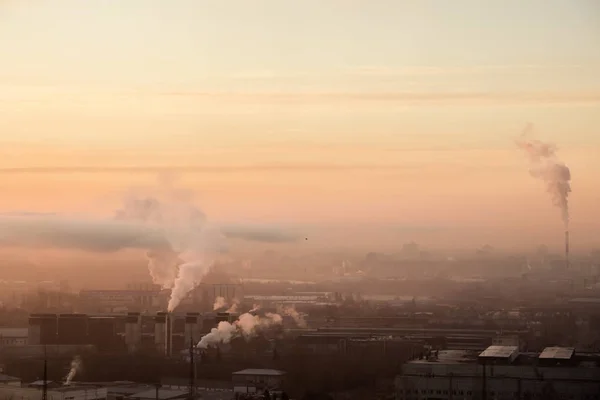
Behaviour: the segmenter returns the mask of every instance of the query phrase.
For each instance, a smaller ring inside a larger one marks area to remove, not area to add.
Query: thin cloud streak
[[[355,165],[333,164],[267,164],[263,165],[229,166],[192,166],[170,167],[157,167],[147,166],[135,167],[105,166],[89,167],[83,166],[61,167],[8,167],[0,168],[0,174],[51,174],[74,173],[146,173],[150,174],[176,172],[177,173],[187,172],[210,173],[232,173],[250,171],[338,171],[365,170],[402,170],[418,168],[418,166],[398,165],[381,165],[371,164]]]
[[[163,96],[207,98],[218,100],[257,102],[283,104],[300,104],[338,102],[342,101],[353,102],[376,102],[399,103],[432,102],[455,103],[460,104],[465,102],[474,101],[480,104],[528,104],[595,103],[600,102],[600,91],[572,92],[437,92],[311,92],[210,92],[176,91],[158,92],[157,94]]]

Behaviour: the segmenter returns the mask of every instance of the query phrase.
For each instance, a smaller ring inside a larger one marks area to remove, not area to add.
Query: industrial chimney
[[[569,269],[570,265],[569,260],[569,232],[567,229],[565,232],[565,263],[566,269]]]

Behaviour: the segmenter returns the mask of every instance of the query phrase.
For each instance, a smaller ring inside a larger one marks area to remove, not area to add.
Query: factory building
[[[441,399],[492,399],[496,400],[509,399],[598,399],[600,392],[600,354],[576,354],[573,348],[546,348],[540,353],[520,353],[518,346],[491,346],[482,352],[459,350],[432,351],[403,365],[402,374],[396,377],[396,400]]]
[[[88,344],[88,316],[84,314],[76,314],[60,314],[57,320],[57,340],[58,344]]]
[[[130,312],[126,314],[99,314],[94,315],[84,314],[31,314],[27,331],[29,344],[21,347],[28,347],[18,354],[36,354],[47,345],[62,349],[93,348],[102,353],[155,353],[171,356],[179,355],[182,350],[188,350],[191,344],[197,344],[202,337],[221,322],[234,323],[239,317],[238,313],[217,312],[201,313],[197,312],[179,313],[169,313],[165,312],[151,313]]]
[[[57,340],[58,320],[56,314],[31,314],[29,319],[28,338],[29,344],[34,345],[44,345],[57,344]]]
[[[246,394],[255,393],[262,394],[265,390],[269,390],[271,392],[284,390],[286,373],[283,371],[271,369],[246,369],[232,373],[232,379],[234,387],[234,393],[239,394]]]
[[[103,400],[107,399],[107,389],[100,387],[88,387],[66,386],[55,386],[47,390],[47,400]],[[42,400],[43,391],[38,388],[9,386],[0,385],[0,400],[18,399],[21,400]]]
[[[5,346],[24,346],[28,344],[28,337],[29,333],[27,328],[0,328],[0,347]]]

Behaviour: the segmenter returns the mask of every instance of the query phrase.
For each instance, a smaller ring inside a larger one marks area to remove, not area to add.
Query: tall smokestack
[[[568,270],[570,266],[569,259],[569,232],[567,229],[565,232],[565,265]]]
[[[171,356],[173,351],[173,334],[174,320],[175,316],[172,312],[168,312],[167,315],[165,334],[166,335],[165,344],[165,353],[167,356]]]

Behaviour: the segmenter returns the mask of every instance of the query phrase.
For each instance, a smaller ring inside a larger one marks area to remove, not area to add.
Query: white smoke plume
[[[149,262],[148,267],[154,282],[161,285],[165,288],[172,288],[167,311],[172,312],[191,290],[199,284],[215,262],[224,238],[220,232],[210,227],[203,212],[193,204],[191,193],[174,189],[169,182],[164,182],[164,190],[159,191],[153,196],[140,196],[132,195],[127,198],[123,208],[117,212],[116,219],[142,222],[159,230],[168,242],[168,248],[148,253]]]
[[[239,305],[239,300],[235,298],[233,298],[231,306],[225,311],[229,313],[233,313],[237,312]]]
[[[220,296],[218,296],[217,298],[216,296],[213,306],[213,310],[218,310],[227,307],[227,303],[225,298]]]
[[[254,304],[252,309],[249,311],[248,312],[250,313],[258,311],[261,307],[261,305],[259,304]]]
[[[258,330],[267,328],[282,323],[282,318],[279,314],[267,313],[264,318],[247,313],[240,316],[235,322],[231,323],[224,321],[219,322],[218,326],[212,329],[211,332],[204,336],[197,345],[198,348],[205,349],[211,346],[215,346],[221,343],[228,344],[233,338],[241,336],[246,338],[250,338],[256,335]]]
[[[307,326],[306,320],[304,318],[294,307],[288,306],[284,306],[280,308],[279,312],[292,318],[298,327],[302,328],[306,328]]]
[[[65,385],[70,385],[70,384],[75,376],[79,371],[81,367],[81,360],[79,356],[75,356],[73,360],[71,361],[71,365],[70,370],[65,379]]]
[[[549,193],[552,197],[553,204],[560,208],[564,225],[568,229],[569,219],[569,207],[568,198],[571,191],[571,174],[569,168],[558,158],[556,153],[557,149],[554,145],[542,142],[531,138],[533,131],[533,124],[528,124],[523,133],[522,137],[517,141],[517,145],[526,152],[532,165],[530,171],[532,176],[545,182]]]

